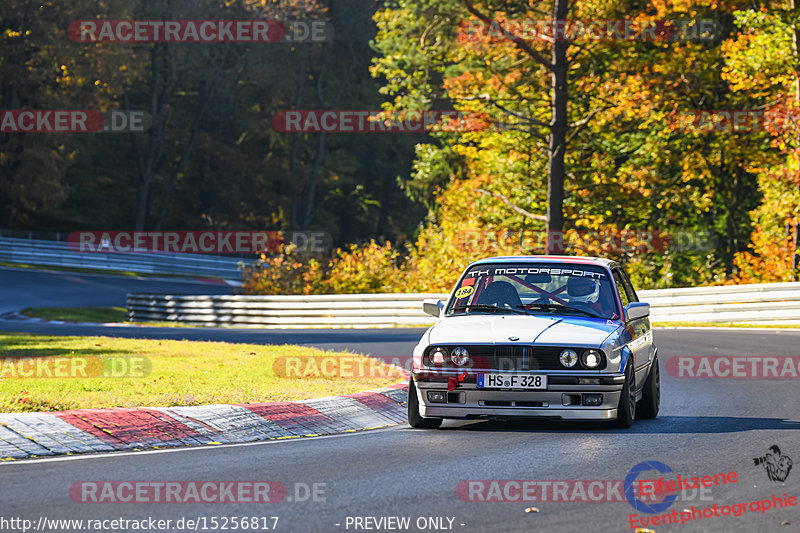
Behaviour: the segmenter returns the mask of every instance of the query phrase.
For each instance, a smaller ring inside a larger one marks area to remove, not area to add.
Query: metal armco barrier
[[[127,299],[128,320],[151,321],[172,321],[211,326],[219,325],[294,328],[327,327],[388,327],[433,324],[433,318],[423,313],[421,307],[423,298],[440,298],[447,295],[435,294],[374,294],[287,296],[190,296],[129,293]]]
[[[195,296],[140,294],[130,293],[127,300],[129,320],[148,321],[171,321],[210,326],[247,326],[273,328],[354,327],[387,327],[431,324],[436,320],[422,312],[422,300],[426,298],[447,299],[447,294],[370,294],[291,296]],[[684,322],[752,322],[782,324],[800,323],[800,282],[785,283],[651,290],[638,291],[639,299],[651,303],[651,319],[654,324],[677,321]]]
[[[651,303],[651,319],[653,323],[664,322],[705,322],[709,323],[738,322],[769,324],[800,324],[800,282],[736,285],[650,290],[637,291],[639,299]]]
[[[238,263],[243,259],[197,254],[136,253],[104,253],[74,252],[68,249],[66,242],[0,237],[0,261],[19,264],[121,271],[152,274],[188,275],[203,277],[214,277],[232,280],[242,279]]]

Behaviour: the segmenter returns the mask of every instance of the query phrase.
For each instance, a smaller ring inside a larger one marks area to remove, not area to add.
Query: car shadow
[[[609,422],[576,422],[530,419],[525,419],[502,421],[475,421],[466,424],[461,422],[457,425],[452,425],[452,421],[446,422],[438,431],[468,431],[568,433],[609,432],[631,434],[670,434],[737,433],[756,430],[800,430],[800,422],[778,418],[711,416],[660,416],[656,419],[636,420],[631,428],[616,428]]]

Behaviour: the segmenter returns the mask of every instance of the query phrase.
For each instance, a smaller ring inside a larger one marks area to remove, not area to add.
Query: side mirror
[[[648,317],[650,314],[650,307],[649,303],[643,302],[632,302],[624,307],[625,319],[627,321],[631,321],[637,319]]]
[[[444,305],[442,301],[437,299],[424,299],[422,307],[424,312],[429,315],[435,317],[439,317]]]

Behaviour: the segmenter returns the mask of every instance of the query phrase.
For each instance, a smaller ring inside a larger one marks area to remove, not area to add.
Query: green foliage
[[[283,133],[273,128],[272,118],[278,111],[296,109],[381,109],[377,83],[367,73],[373,53],[369,45],[376,31],[369,2],[274,2],[243,0],[182,0],[163,2],[118,0],[33,3],[23,0],[10,0],[0,15],[0,40],[4,52],[0,61],[0,106],[4,109],[127,109],[147,111],[154,119],[151,131],[137,134],[0,134],[0,228],[66,232],[83,229],[188,229],[326,230],[338,245],[378,237],[408,240],[426,211],[422,205],[407,198],[396,181],[398,176],[407,181],[418,136]],[[75,43],[66,36],[66,29],[72,20],[107,19],[325,20],[336,29],[331,42],[186,44]]]
[[[153,115],[154,128],[142,134],[84,135],[0,134],[0,227],[63,231],[98,228],[187,229],[322,229],[342,248],[328,258],[304,257],[288,248],[248,269],[247,291],[264,294],[448,289],[457,272],[476,257],[500,253],[542,253],[538,246],[510,236],[545,229],[552,93],[551,42],[535,38],[515,42],[495,30],[520,31],[518,21],[550,18],[555,1],[397,0],[378,7],[368,2],[271,2],[250,0],[55,2],[39,4],[10,0],[0,15],[0,101],[3,109],[142,109]],[[581,250],[620,259],[640,287],[663,287],[747,281],[795,279],[793,234],[800,218],[800,120],[799,56],[792,39],[800,20],[785,2],[768,1],[758,8],[734,10],[713,0],[638,2],[588,0],[570,3],[568,19],[630,20],[713,19],[722,31],[713,40],[586,40],[569,43],[567,89],[569,97],[564,210],[567,232],[638,230],[672,233],[710,233],[710,249],[644,252]],[[325,19],[337,30],[331,43],[180,45],[172,43],[121,45],[71,43],[64,30],[72,20],[99,18]],[[289,109],[382,109],[388,113],[453,109],[466,118],[423,134],[283,134],[271,126],[275,112]],[[676,117],[697,110],[763,109],[780,117],[757,131],[738,133],[681,128]],[[490,16],[491,28],[478,20]]]

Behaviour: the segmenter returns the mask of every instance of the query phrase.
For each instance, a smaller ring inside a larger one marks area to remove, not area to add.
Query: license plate
[[[490,373],[486,374],[478,374],[477,379],[477,388],[503,388],[526,389],[547,389],[547,375],[539,374],[509,374]]]

